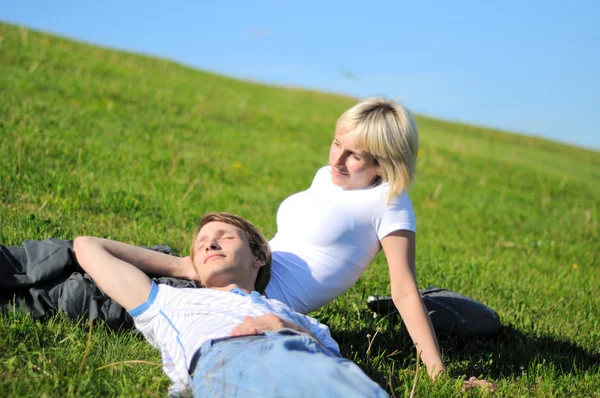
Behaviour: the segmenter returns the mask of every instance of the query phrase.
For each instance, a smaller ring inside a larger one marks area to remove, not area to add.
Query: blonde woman
[[[329,165],[318,170],[310,188],[289,197],[280,206],[277,216],[277,233],[270,243],[273,254],[272,278],[266,290],[266,296],[282,301],[298,312],[307,313],[328,303],[343,293],[355,283],[382,248],[388,262],[393,302],[404,320],[411,338],[418,349],[431,377],[435,378],[444,368],[435,334],[418,290],[415,273],[416,228],[414,212],[407,191],[414,178],[418,148],[418,134],[415,120],[407,109],[393,101],[382,98],[368,98],[345,111],[337,122],[329,156]]]

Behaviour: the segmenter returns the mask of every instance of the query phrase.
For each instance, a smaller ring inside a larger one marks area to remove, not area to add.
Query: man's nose
[[[213,241],[206,245],[206,249],[207,251],[212,250],[218,250],[220,248],[217,242]]]

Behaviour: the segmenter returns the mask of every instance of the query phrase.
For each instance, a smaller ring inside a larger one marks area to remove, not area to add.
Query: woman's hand
[[[491,392],[495,392],[496,388],[494,384],[484,379],[478,379],[475,377],[471,377],[467,380],[464,380],[462,390],[465,391],[472,388],[479,387],[485,390],[487,390]]]

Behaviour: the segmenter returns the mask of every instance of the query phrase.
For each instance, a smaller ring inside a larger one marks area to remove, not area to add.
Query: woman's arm
[[[427,311],[423,303],[417,286],[415,266],[416,240],[415,232],[404,230],[399,230],[393,232],[381,239],[381,244],[388,262],[390,277],[392,298],[422,359],[428,370],[429,375],[434,379],[443,371],[444,367],[436,337]]]

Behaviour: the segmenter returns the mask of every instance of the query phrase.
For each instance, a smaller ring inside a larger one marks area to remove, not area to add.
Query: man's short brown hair
[[[271,268],[272,254],[268,242],[261,232],[251,223],[245,219],[232,213],[218,212],[205,213],[200,221],[198,228],[193,237],[190,249],[190,255],[193,262],[194,256],[194,244],[198,234],[205,225],[211,222],[220,222],[234,226],[241,229],[247,236],[252,253],[256,256],[259,261],[264,261],[265,265],[261,266],[258,272],[255,284],[255,290],[262,294],[270,280],[271,274]]]

